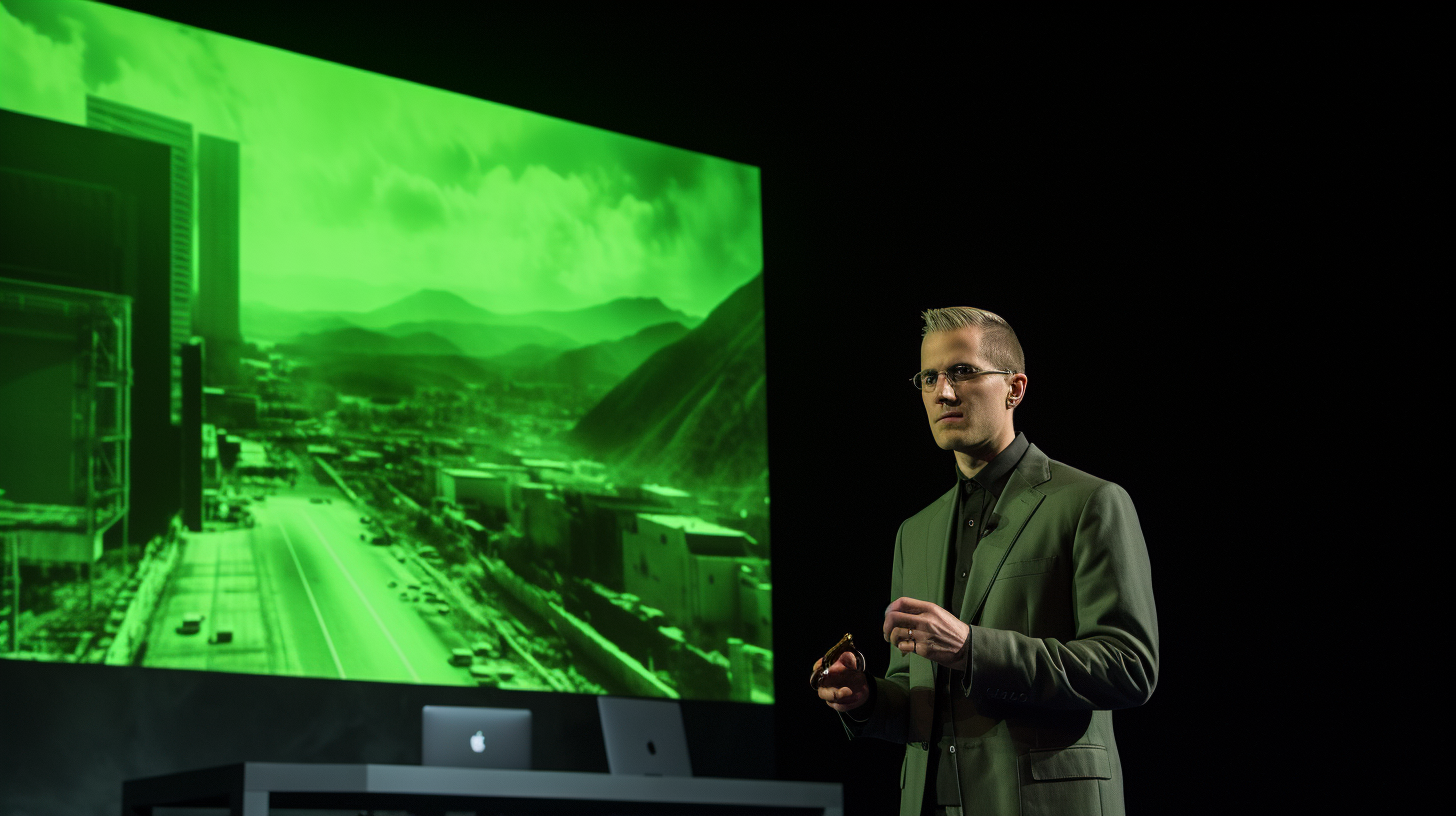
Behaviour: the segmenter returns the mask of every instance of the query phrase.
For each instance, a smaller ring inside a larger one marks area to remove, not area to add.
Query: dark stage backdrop
[[[1403,569],[1380,556],[1403,539],[1373,531],[1413,439],[1396,437],[1396,385],[1376,374],[1403,361],[1367,356],[1415,301],[1435,211],[1430,205],[1438,62],[1418,20],[1057,17],[961,27],[910,17],[881,24],[731,17],[554,18],[411,7],[410,14],[132,1],[124,6],[316,56],[763,167],[777,703],[759,724],[705,708],[689,710],[699,770],[725,775],[758,773],[770,737],[778,776],[843,782],[849,814],[893,812],[900,750],[874,742],[850,742],[804,684],[812,660],[846,630],[871,643],[880,625],[895,527],[950,484],[951,459],[932,445],[908,377],[918,361],[919,310],[933,305],[976,304],[1008,317],[1026,346],[1030,387],[1017,426],[1053,457],[1124,485],[1137,504],[1150,550],[1163,639],[1159,688],[1149,705],[1116,715],[1129,813],[1405,812],[1418,800],[1395,770],[1415,714],[1389,662],[1408,652],[1402,622],[1425,618],[1421,591],[1383,579]],[[6,694],[3,809],[39,814],[111,809],[123,777],[234,759],[413,762],[420,688],[81,667],[0,665]],[[604,770],[590,697],[559,698],[537,732],[555,767]],[[513,703],[531,695],[453,690],[431,702]]]

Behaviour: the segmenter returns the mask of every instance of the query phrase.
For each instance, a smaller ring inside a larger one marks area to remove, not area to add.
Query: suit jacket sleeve
[[[1156,681],[1157,653],[1157,627],[1147,551],[1133,504],[1127,493],[1115,483],[1103,482],[1087,495],[1076,518],[1071,548],[1074,631],[1073,638],[1033,637],[1018,631],[973,625],[968,691],[972,698],[1007,701],[1045,709],[1120,709],[1144,704],[1152,694]]]

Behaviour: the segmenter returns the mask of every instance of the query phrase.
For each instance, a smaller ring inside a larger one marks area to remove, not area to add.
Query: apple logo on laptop
[[[485,751],[486,747],[486,742],[482,731],[478,731],[470,737],[470,746],[472,750],[477,753],[481,753]]]

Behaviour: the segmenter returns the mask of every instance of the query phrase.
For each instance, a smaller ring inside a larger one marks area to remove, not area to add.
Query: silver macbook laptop
[[[531,754],[531,714],[530,710],[477,707],[426,706],[422,710],[422,765],[439,766],[529,770]]]
[[[598,704],[610,773],[627,775],[692,776],[685,730],[679,705],[677,701],[599,697]]]

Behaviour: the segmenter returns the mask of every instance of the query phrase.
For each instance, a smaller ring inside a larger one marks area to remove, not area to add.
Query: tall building
[[[240,264],[240,203],[239,170],[240,151],[238,142],[199,133],[197,157],[198,296],[195,329],[206,341],[206,380],[209,385],[228,386],[240,384],[241,353],[239,268]]]
[[[170,337],[170,421],[174,426],[181,421],[182,346],[192,337],[192,260],[194,201],[193,188],[193,140],[191,124],[87,94],[87,127],[162,143],[170,147]]]
[[[172,150],[162,143],[0,110],[0,277],[39,286],[46,298],[7,296],[0,317],[0,484],[8,501],[63,506],[89,506],[98,520],[116,519],[115,507],[127,507],[125,524],[109,524],[106,547],[145,542],[164,532],[179,507],[179,428],[169,420],[169,393],[178,393],[169,371],[173,208],[171,188]],[[130,302],[130,331],[122,334],[112,316],[108,295],[123,296]],[[67,306],[79,297],[89,306]]]

